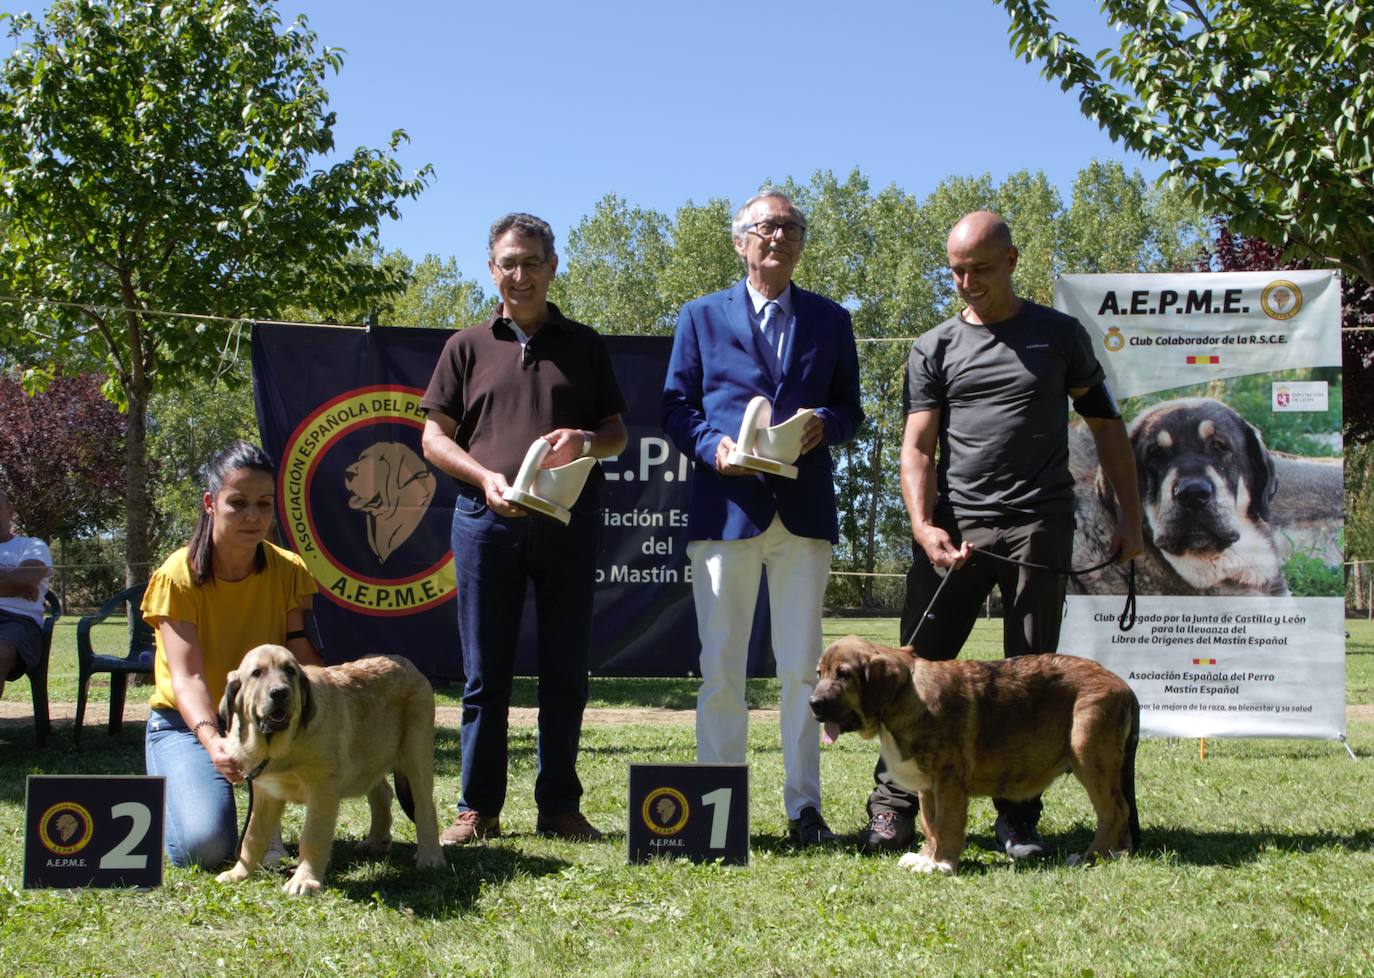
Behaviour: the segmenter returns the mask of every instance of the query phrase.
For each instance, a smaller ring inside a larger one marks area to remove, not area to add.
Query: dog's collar
[[[251,783],[264,769],[267,765],[270,758],[266,758],[261,762],[250,772],[245,777],[245,781]]]

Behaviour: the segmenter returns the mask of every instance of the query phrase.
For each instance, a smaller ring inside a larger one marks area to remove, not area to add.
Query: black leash
[[[263,770],[267,765],[269,758],[264,760],[245,776],[248,793],[248,805],[242,829],[240,833],[235,851],[235,859],[241,858],[242,847],[252,813],[254,800],[253,781]]]
[[[1058,568],[1045,564],[1019,560],[983,550],[975,550],[968,559],[987,557],[1018,566],[1076,577],[1096,572],[1114,564],[1114,558],[1110,558],[1097,565],[1081,569]],[[1133,628],[1136,621],[1136,595],[1135,564],[1133,559],[1129,564],[1127,596],[1123,610],[1117,621],[1119,630],[1125,632]],[[904,645],[914,646],[915,639],[925,621],[933,619],[931,612],[944,588],[959,567],[955,566],[946,572],[927,607]]]

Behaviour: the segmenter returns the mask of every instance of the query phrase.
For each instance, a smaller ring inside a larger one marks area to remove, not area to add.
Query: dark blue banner
[[[313,327],[260,324],[253,329],[254,398],[264,447],[279,465],[279,526],[284,544],[304,558],[322,589],[314,609],[327,661],[338,662],[376,653],[405,655],[436,682],[458,680],[462,671],[454,608],[455,581],[448,539],[455,482],[425,463],[419,441],[425,417],[418,404],[449,332],[414,328]],[[659,402],[671,344],[668,337],[606,337],[627,405],[628,446],[621,457],[603,460],[603,523],[593,627],[592,667],[599,675],[682,676],[695,674],[699,649],[685,551],[685,524],[691,465],[661,433]],[[527,596],[518,672],[533,673],[534,608],[532,595]],[[769,671],[772,659],[759,649],[751,655],[750,675]]]

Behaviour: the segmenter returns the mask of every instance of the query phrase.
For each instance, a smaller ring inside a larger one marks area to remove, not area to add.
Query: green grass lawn
[[[1205,761],[1192,740],[1145,740],[1140,749],[1137,780],[1144,845],[1137,857],[1085,870],[1067,868],[1062,857],[1088,844],[1091,810],[1078,782],[1065,778],[1047,792],[1043,829],[1057,856],[1035,866],[1014,866],[994,849],[990,803],[974,801],[965,869],[955,878],[915,877],[898,868],[896,856],[864,857],[854,850],[877,749],[850,735],[822,752],[826,815],[846,842],[832,849],[797,851],[782,842],[781,763],[776,723],[756,723],[751,731],[751,864],[744,869],[670,862],[629,867],[624,854],[628,763],[693,760],[692,723],[588,725],[583,738],[584,811],[612,836],[594,846],[556,842],[533,835],[534,732],[527,724],[512,728],[511,788],[501,840],[449,853],[446,868],[416,872],[411,826],[398,814],[398,840],[389,859],[369,859],[358,844],[366,829],[366,802],[346,802],[326,890],[317,900],[290,899],[281,894],[282,873],[263,873],[237,887],[222,886],[204,872],[167,869],[163,887],[151,892],[22,891],[22,807],[27,773],[124,773],[142,770],[142,732],[133,724],[114,740],[93,726],[81,755],[70,750],[70,727],[58,726],[49,749],[36,753],[25,734],[0,743],[0,968],[5,977],[35,975],[702,975],[987,975],[1374,976],[1374,764],[1374,720],[1356,719],[1348,731],[1359,761],[1328,741],[1210,740]],[[596,679],[594,705],[691,707],[693,681]],[[1374,702],[1374,627],[1351,621],[1347,661],[1350,702]],[[448,814],[458,785],[456,729],[440,726],[436,799]],[[53,680],[55,700],[74,699],[71,635],[59,633]],[[827,637],[854,631],[884,641],[896,630],[891,620],[828,620]],[[996,623],[980,624],[967,655],[1000,655]],[[757,680],[749,688],[756,706],[776,702],[774,684]],[[293,848],[301,813],[293,807],[286,823],[287,848]],[[28,695],[22,681],[6,691],[12,698]]]

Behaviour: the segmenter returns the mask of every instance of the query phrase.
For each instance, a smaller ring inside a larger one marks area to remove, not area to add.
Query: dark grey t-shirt
[[[905,412],[940,409],[937,510],[962,518],[987,519],[1067,513],[1074,511],[1073,484],[1068,465],[1068,390],[1091,386],[1105,378],[1086,330],[1075,318],[1028,301],[1016,317],[990,326],[973,325],[956,316],[918,338],[910,353],[903,398]]]

